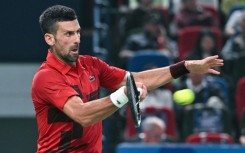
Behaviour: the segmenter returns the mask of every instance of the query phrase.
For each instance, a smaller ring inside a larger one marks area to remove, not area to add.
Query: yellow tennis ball
[[[190,104],[194,101],[195,97],[195,96],[194,92],[190,89],[184,89],[176,91],[173,95],[173,99],[175,102],[176,103],[182,105],[186,105]]]

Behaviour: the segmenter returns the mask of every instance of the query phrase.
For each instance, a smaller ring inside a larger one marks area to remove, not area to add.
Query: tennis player
[[[79,55],[79,49],[81,29],[74,10],[68,7],[59,5],[55,5],[46,9],[40,16],[40,24],[45,40],[49,47],[46,59],[35,74],[32,85],[32,98],[35,110],[38,128],[38,153],[50,153],[54,152],[65,153],[102,153],[102,120],[108,117],[129,101],[126,95],[125,78],[126,71],[109,65],[95,57],[89,56],[83,56]],[[218,58],[218,56],[212,56],[202,60],[188,61],[183,61],[170,66],[134,73],[133,74],[138,87],[142,89],[141,99],[145,98],[148,90],[154,89],[163,85],[175,78],[177,78],[187,73],[208,73],[217,74],[221,73],[211,68],[223,65],[223,60]],[[99,98],[99,88],[101,87],[114,91],[111,95],[103,98]]]

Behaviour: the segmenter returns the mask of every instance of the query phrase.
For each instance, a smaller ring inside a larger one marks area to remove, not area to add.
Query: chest
[[[75,90],[80,96],[84,102],[85,102],[100,98],[99,97],[99,89],[100,85],[99,76],[97,72],[92,70],[93,69],[87,70],[83,69],[83,70],[73,68],[64,76],[67,84]]]

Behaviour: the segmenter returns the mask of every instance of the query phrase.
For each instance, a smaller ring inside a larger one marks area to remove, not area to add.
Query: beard
[[[73,56],[69,53],[71,53],[71,51],[67,54],[59,57],[63,58],[61,59],[63,60],[67,62],[67,63],[76,62],[79,56],[79,54],[77,54]]]
[[[79,45],[75,45],[75,46],[70,47],[66,54],[62,54],[59,50],[60,49],[54,48],[53,50],[58,57],[59,58],[63,61],[67,63],[73,63],[77,61],[79,56],[79,49]],[[77,53],[73,53],[75,49],[78,50],[78,51]]]

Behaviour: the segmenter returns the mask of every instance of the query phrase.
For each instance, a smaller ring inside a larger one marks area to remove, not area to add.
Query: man
[[[171,43],[172,43],[165,33],[165,29],[161,26],[160,22],[160,18],[154,14],[149,14],[144,17],[144,20],[143,27],[136,30],[130,34],[129,34],[124,43],[119,53],[119,57],[120,59],[119,64],[121,68],[125,68],[127,64],[128,58],[132,57],[137,51],[142,51],[153,50],[161,52],[172,60],[175,58],[176,53],[174,53],[174,50],[172,46],[171,48]]]
[[[89,56],[79,56],[80,33],[81,29],[74,10],[65,6],[55,5],[45,10],[40,17],[40,25],[43,32],[46,43],[50,46],[46,60],[41,66],[34,77],[32,85],[32,98],[35,109],[38,127],[38,153],[46,152],[87,153],[100,153],[102,149],[102,121],[128,102],[125,85],[125,77],[126,71],[118,68],[112,67],[97,58]],[[220,73],[210,68],[214,66],[222,66],[224,61],[214,56],[198,61],[183,61],[171,66],[135,73],[133,75],[137,83],[137,87],[142,89],[141,99],[145,99],[148,90],[154,89],[165,84],[171,80],[189,72],[196,73],[204,73],[209,72],[215,74]],[[99,86],[112,90],[117,90],[109,96],[99,99]]]
[[[150,116],[146,116],[143,120],[141,124],[141,128],[137,134],[133,138],[129,138],[126,142],[133,143],[139,143],[139,142],[143,143],[156,144],[174,142],[175,140],[171,137],[167,135],[166,131],[167,129],[165,121],[163,119],[156,116],[148,115]]]
[[[137,7],[131,11],[129,13],[126,18],[125,25],[125,33],[127,33],[135,29],[141,28],[144,24],[144,18],[149,14],[154,14],[154,15],[159,17],[159,23],[164,29],[168,29],[168,25],[166,12],[164,8],[160,6],[154,6],[154,0],[137,0],[138,7]]]
[[[173,33],[177,34],[180,30],[186,27],[191,26],[201,26],[214,27],[212,26],[218,27],[219,25],[219,24],[216,19],[209,11],[199,4],[198,4],[197,0],[182,0],[182,5],[179,11],[175,16],[173,21],[174,27],[176,31],[173,31]]]
[[[245,11],[243,11],[238,19],[237,19],[239,23],[239,32],[228,39],[226,43],[223,48],[222,52],[223,58],[229,60],[234,59],[238,59],[240,57],[245,54],[245,21]]]
[[[142,123],[142,132],[143,134],[141,142],[146,143],[158,143],[171,142],[167,136],[165,132],[166,130],[166,125],[164,121],[158,117],[154,116],[149,116],[145,118]]]

